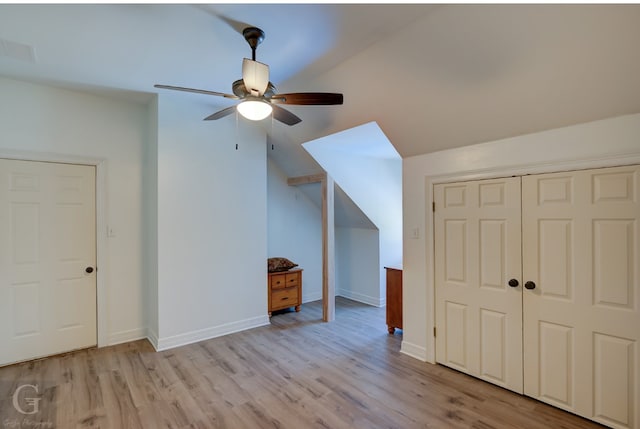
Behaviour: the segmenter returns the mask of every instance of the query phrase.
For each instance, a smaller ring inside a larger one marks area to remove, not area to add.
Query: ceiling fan
[[[274,119],[291,126],[302,121],[299,117],[278,105],[338,105],[343,104],[343,95],[339,93],[332,93],[314,92],[278,94],[275,87],[269,80],[269,66],[256,61],[256,48],[264,40],[265,34],[263,30],[255,27],[248,27],[243,30],[243,36],[252,49],[252,59],[243,58],[242,78],[233,82],[232,87],[233,94],[229,94],[206,90],[157,84],[153,87],[164,89],[174,90],[219,96],[235,100],[242,100],[238,105],[225,108],[203,119],[206,120],[216,120],[228,116],[236,110],[247,119],[258,121],[264,119],[272,113]]]

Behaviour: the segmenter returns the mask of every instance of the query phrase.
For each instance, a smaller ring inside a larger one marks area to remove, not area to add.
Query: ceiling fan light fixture
[[[237,105],[237,110],[241,115],[247,119],[254,121],[259,121],[264,119],[269,116],[272,112],[272,106],[268,103],[264,101],[257,99],[246,99]]]

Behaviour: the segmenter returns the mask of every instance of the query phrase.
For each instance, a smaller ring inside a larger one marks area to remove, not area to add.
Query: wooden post
[[[323,311],[323,321],[328,322],[335,320],[335,234],[334,211],[334,182],[332,178],[325,173],[288,178],[287,182],[289,186],[293,186],[321,182],[322,204],[322,289]]]
[[[321,182],[322,194],[322,246],[323,264],[322,262],[323,274],[322,288],[323,298],[323,321],[328,322],[335,320],[335,234],[334,211],[334,180],[327,174]]]
[[[287,184],[290,186],[294,186],[306,184],[322,182],[325,179],[326,175],[324,172],[319,174],[309,175],[304,176],[292,177],[287,179]]]

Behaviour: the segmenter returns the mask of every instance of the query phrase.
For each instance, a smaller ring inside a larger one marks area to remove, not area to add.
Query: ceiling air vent
[[[0,57],[6,57],[22,61],[31,63],[35,63],[36,61],[34,48],[32,46],[25,44],[11,41],[4,39],[0,39]]]

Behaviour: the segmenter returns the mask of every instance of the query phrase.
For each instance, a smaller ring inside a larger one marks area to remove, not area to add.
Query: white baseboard
[[[163,338],[149,339],[156,351],[161,351],[213,338],[249,329],[266,325],[270,323],[268,315],[265,315],[203,329]]]
[[[110,346],[138,340],[148,337],[148,333],[146,328],[142,327],[138,328],[109,334],[108,339],[108,345]]]
[[[386,304],[386,298],[382,299],[344,289],[337,289],[335,295],[340,296],[356,301],[370,305],[378,307],[384,307]]]
[[[429,361],[427,352],[426,348],[408,342],[403,340],[401,346],[400,352],[404,354],[424,362],[428,362]]]
[[[320,292],[308,294],[304,294],[304,291],[303,293],[303,297],[302,302],[305,303],[321,300],[322,300],[322,293],[320,290]]]
[[[147,336],[147,340],[149,341],[156,351],[158,351],[158,334],[154,331],[150,329],[148,329]]]

